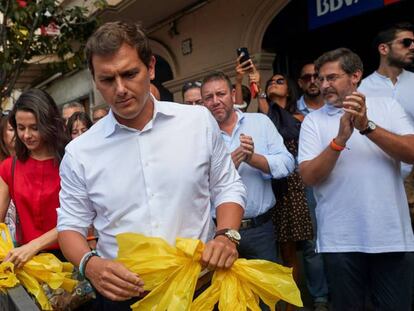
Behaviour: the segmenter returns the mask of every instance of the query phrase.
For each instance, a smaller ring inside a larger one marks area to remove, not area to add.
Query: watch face
[[[229,230],[227,233],[230,237],[238,241],[241,239],[240,233],[238,231],[231,229],[233,230]]]
[[[368,123],[368,128],[372,130],[375,130],[376,128],[376,124],[374,122],[370,121]]]

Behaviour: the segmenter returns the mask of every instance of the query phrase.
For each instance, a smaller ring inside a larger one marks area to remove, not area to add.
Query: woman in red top
[[[0,164],[0,222],[4,219],[10,200],[14,201],[20,221],[20,227],[21,235],[17,241],[21,246],[10,251],[4,260],[13,262],[17,267],[20,267],[43,249],[61,256],[57,242],[57,232],[56,228],[57,218],[56,210],[59,206],[59,193],[60,189],[59,166],[67,141],[62,120],[54,100],[44,91],[37,89],[31,89],[21,94],[9,116],[10,122],[16,133],[15,151],[17,159],[15,163],[14,173],[12,175],[13,158],[8,158]]]

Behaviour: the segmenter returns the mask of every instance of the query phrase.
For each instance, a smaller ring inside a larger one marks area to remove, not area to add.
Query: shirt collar
[[[306,104],[304,98],[304,96],[302,95],[297,102],[297,106],[299,111],[305,113],[303,114],[307,114],[311,112],[311,111]]]
[[[377,72],[379,71],[374,71],[374,75],[378,78],[385,80],[389,80],[391,79],[387,76],[383,75],[379,73]],[[399,81],[400,79],[401,78],[405,76],[406,75],[406,71],[407,70],[403,69],[400,74],[396,77],[396,80]]]
[[[150,95],[154,104],[154,108],[153,117],[145,127],[142,131],[148,130],[152,128],[154,120],[163,117],[161,116],[172,117],[175,115],[175,111],[172,107],[172,104],[158,101],[151,93]],[[105,137],[108,137],[115,133],[116,129],[124,129],[130,131],[141,132],[133,128],[128,127],[119,123],[115,117],[111,108],[106,119],[103,120],[104,124],[104,129]]]
[[[327,104],[323,106],[323,108],[328,115],[332,116],[340,113],[341,114],[343,113],[343,109],[341,108],[339,108],[330,104]]]

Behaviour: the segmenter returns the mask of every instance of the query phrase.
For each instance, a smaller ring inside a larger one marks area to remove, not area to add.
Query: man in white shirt
[[[414,238],[409,219],[408,205],[399,168],[401,162],[414,163],[414,128],[404,110],[391,98],[367,98],[356,90],[362,75],[363,66],[359,57],[349,49],[341,48],[324,54],[314,63],[318,72],[322,93],[327,103],[324,107],[308,115],[302,124],[299,145],[299,169],[304,182],[313,186],[317,203],[316,213],[318,226],[317,241],[317,250],[323,254],[330,288],[333,310],[365,310],[365,297],[370,295],[375,310],[411,310],[411,292],[414,268],[413,264]]]
[[[269,118],[263,114],[255,113],[244,113],[234,107],[235,91],[228,76],[221,72],[214,72],[204,77],[201,90],[204,105],[209,109],[219,125],[221,133],[226,145],[231,152],[233,161],[247,189],[247,202],[240,232],[242,238],[238,248],[241,257],[251,259],[262,259],[275,262],[277,258],[276,242],[270,210],[275,204],[276,200],[272,190],[271,178],[284,178],[294,170],[294,158],[288,151],[283,143],[283,139]]]
[[[150,81],[155,76],[155,59],[150,50],[147,38],[138,25],[116,22],[103,24],[88,41],[85,54],[97,88],[111,108],[109,114],[78,139],[69,144],[61,164],[61,207],[58,211],[58,226],[60,246],[67,259],[76,265],[91,282],[98,292],[98,310],[130,310],[129,306],[143,293],[143,282],[140,277],[113,260],[117,254],[116,235],[123,232],[135,232],[150,236],[161,237],[174,245],[176,236],[199,239],[207,243],[200,262],[210,268],[229,268],[238,257],[236,246],[240,238],[237,231],[243,216],[246,192],[222,139],[216,122],[205,107],[191,107],[165,102],[159,102],[150,95]],[[90,252],[86,238],[87,229],[92,223],[99,235],[97,246],[98,256]],[[217,230],[221,232],[211,239],[208,232],[212,228],[211,209],[215,209],[217,216]]]
[[[364,79],[359,87],[359,91],[367,96],[374,97],[391,97],[400,103],[414,122],[414,73],[403,69],[413,65],[414,59],[414,26],[409,23],[399,23],[378,33],[374,41],[374,46],[377,50],[379,55],[380,61],[378,69]]]

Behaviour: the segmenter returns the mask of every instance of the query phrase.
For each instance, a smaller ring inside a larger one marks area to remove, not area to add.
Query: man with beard
[[[247,202],[244,216],[240,228],[241,241],[238,247],[240,257],[250,259],[262,259],[275,262],[277,258],[277,252],[275,245],[274,229],[270,213],[271,208],[275,205],[276,200],[271,188],[271,179],[284,177],[290,174],[294,169],[294,159],[283,144],[283,139],[267,116],[257,113],[244,113],[234,108],[235,92],[227,75],[221,72],[214,72],[204,77],[201,89],[201,93],[204,105],[208,108],[218,123],[222,137],[231,154],[232,159],[247,189]]]
[[[315,311],[324,311],[329,309],[328,304],[328,297],[329,293],[322,255],[315,252],[316,234],[313,240],[302,241],[304,265],[306,276],[308,289],[313,299]],[[306,116],[311,112],[317,110],[323,106],[324,102],[318,82],[318,76],[313,63],[307,63],[302,67],[298,81],[298,85],[302,89],[303,94],[297,102],[297,110]],[[313,192],[313,188],[307,186],[305,189],[306,197],[311,216],[314,229],[314,232],[317,232],[317,226],[315,213],[316,203]]]
[[[321,94],[319,86],[317,81],[318,75],[315,70],[314,63],[308,63],[303,66],[298,81],[298,85],[303,90],[303,94],[297,102],[297,107],[300,112],[305,115],[322,107],[324,104],[323,98]]]
[[[394,98],[401,104],[414,122],[414,73],[403,69],[412,65],[414,60],[414,26],[410,23],[398,23],[391,27],[378,33],[373,44],[379,53],[380,61],[378,69],[362,81],[358,90],[367,96],[373,96],[377,97],[382,96]]]
[[[399,168],[399,162],[414,163],[414,127],[402,107],[394,99],[383,97],[366,97],[356,89],[362,75],[363,67],[360,57],[345,47],[322,54],[314,63],[319,76],[321,91],[327,104],[320,109],[308,115],[302,124],[300,136],[298,161],[300,174],[306,184],[313,186],[317,205],[316,212],[318,227],[316,248],[323,255],[330,289],[333,311],[366,310],[365,297],[371,297],[374,310],[411,310],[411,293],[414,269],[414,236],[410,225],[408,207]]]

